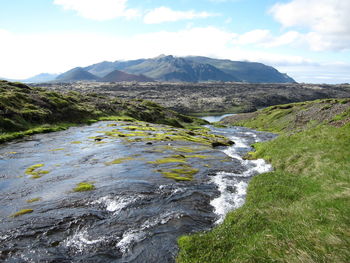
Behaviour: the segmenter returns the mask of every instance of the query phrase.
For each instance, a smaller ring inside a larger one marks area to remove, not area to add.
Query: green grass
[[[180,248],[177,262],[195,263],[202,262],[231,262],[350,262],[350,190],[350,122],[338,128],[322,121],[318,125],[305,127],[299,132],[290,133],[286,128],[290,123],[281,124],[278,119],[288,118],[290,107],[285,109],[276,108],[271,110],[275,118],[266,120],[259,116],[253,120],[247,120],[248,124],[264,129],[269,128],[268,121],[272,124],[270,128],[280,130],[281,134],[278,138],[268,142],[255,144],[254,158],[263,158],[270,161],[275,169],[273,172],[262,174],[254,177],[249,184],[246,202],[244,206],[228,214],[224,222],[211,231],[182,237],[178,241]]]

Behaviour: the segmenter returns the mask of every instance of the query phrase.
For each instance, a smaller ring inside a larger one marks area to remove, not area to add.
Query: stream
[[[226,213],[241,206],[244,202],[248,182],[254,175],[272,170],[271,166],[262,160],[245,160],[241,157],[253,149],[249,146],[254,143],[273,139],[275,135],[240,127],[220,128],[209,127],[212,133],[226,136],[235,142],[233,146],[213,148],[195,142],[177,141],[168,142],[164,141],[146,142],[140,139],[131,142],[122,137],[100,135],[116,129],[121,132],[126,132],[127,122],[100,122],[87,126],[73,127],[65,131],[37,135],[13,142],[0,145],[0,262],[126,262],[174,262],[178,250],[176,241],[179,236],[209,229],[223,221]],[[162,158],[166,158],[175,154],[183,156],[185,164],[175,164],[193,168],[198,171],[190,181],[178,181],[162,176],[162,171],[173,168],[174,164],[154,162]],[[72,189],[82,182],[88,182],[94,185],[95,189],[91,191],[77,192]],[[22,209],[31,209],[31,212],[18,216],[12,216]],[[135,132],[127,136],[142,136]],[[162,125],[152,125],[156,128]]]

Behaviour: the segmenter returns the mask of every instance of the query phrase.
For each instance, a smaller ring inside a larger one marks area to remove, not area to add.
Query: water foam
[[[114,215],[118,213],[129,205],[134,203],[143,198],[140,194],[135,196],[119,196],[112,198],[110,196],[106,196],[102,197],[95,201],[91,202],[91,204],[100,204],[104,206],[106,210],[110,212],[114,212]]]
[[[165,224],[171,220],[177,218],[181,218],[183,214],[176,212],[166,212],[168,213],[164,213],[159,216],[151,218],[147,220],[138,228],[134,229],[130,229],[124,233],[121,239],[117,244],[116,247],[124,254],[128,252],[131,246],[135,243],[136,243],[140,242],[146,238],[149,234],[147,230],[156,226]]]
[[[83,252],[86,247],[102,242],[106,239],[102,238],[96,239],[90,239],[89,235],[86,229],[79,231],[76,232],[64,242],[65,246],[74,248],[79,252]]]
[[[220,172],[211,178],[211,182],[217,186],[220,193],[219,197],[213,199],[210,203],[214,208],[214,212],[218,215],[217,224],[222,223],[227,213],[232,210],[241,207],[244,203],[248,185],[247,180],[251,177],[257,174],[268,172],[272,170],[272,166],[264,161],[263,159],[251,160],[244,160],[239,153],[239,150],[244,150],[248,151],[250,147],[245,139],[234,136],[230,138],[236,143],[232,146],[231,146],[222,151],[230,157],[239,160],[246,170],[241,173],[234,173]],[[250,132],[245,134],[250,136],[255,142],[260,141],[259,137],[255,134]]]

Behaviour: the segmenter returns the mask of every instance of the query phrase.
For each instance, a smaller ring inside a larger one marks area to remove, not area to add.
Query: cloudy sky
[[[26,78],[43,72],[60,73],[77,66],[85,66],[106,60],[111,61],[153,57],[163,54],[179,56],[197,55],[236,60],[257,61],[275,67],[282,72],[287,73],[299,82],[326,83],[341,83],[350,82],[350,0],[161,0],[0,0],[0,76],[8,78]]]

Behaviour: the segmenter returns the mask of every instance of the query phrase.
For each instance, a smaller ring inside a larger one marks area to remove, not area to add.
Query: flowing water
[[[120,138],[106,138],[101,142],[94,139],[103,130],[119,127],[123,129],[123,123],[115,123],[113,128],[110,122],[100,122],[89,126],[71,128],[65,131],[33,136],[24,140],[8,143],[0,146],[0,261],[7,262],[174,262],[178,250],[176,240],[181,235],[209,229],[222,221],[227,212],[240,206],[244,203],[247,185],[251,177],[257,174],[271,170],[271,166],[262,160],[243,160],[242,156],[253,149],[249,146],[255,142],[273,139],[275,135],[239,127],[225,128],[211,128],[213,133],[224,135],[236,142],[233,146],[214,149],[190,142],[162,142],[146,143],[142,141],[128,142]],[[159,167],[151,162],[173,153],[173,147],[192,147],[196,149],[196,154],[210,156],[206,159],[196,158],[188,158],[189,164],[199,170],[193,181],[177,181],[164,177],[159,173],[159,169],[167,169],[167,163]],[[92,182],[96,190],[84,192],[75,192],[71,190],[80,182]],[[36,163],[41,165],[33,171],[42,171],[42,177],[33,180],[25,171]],[[33,209],[34,212],[15,217],[10,216],[22,209]],[[110,164],[115,158],[131,157],[124,162]]]

